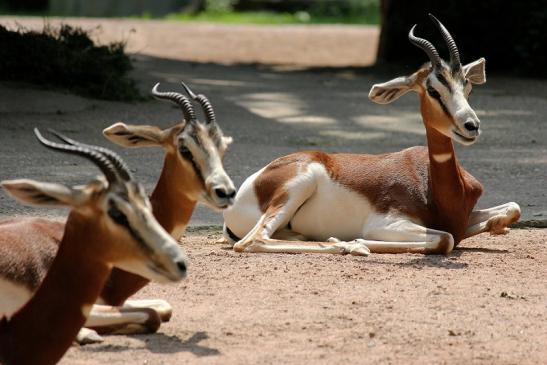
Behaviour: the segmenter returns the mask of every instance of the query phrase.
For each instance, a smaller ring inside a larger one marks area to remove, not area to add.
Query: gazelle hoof
[[[356,239],[356,240],[349,242],[348,241],[349,247],[349,252],[351,255],[358,256],[366,256],[370,255],[370,250],[366,245],[364,240],[362,239]]]
[[[95,331],[94,330],[83,327],[84,328],[81,328],[76,337],[75,342],[76,342],[80,345],[85,345],[89,344],[100,343],[104,341],[104,339]]]

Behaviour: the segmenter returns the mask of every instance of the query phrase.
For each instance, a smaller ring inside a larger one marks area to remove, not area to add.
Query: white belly
[[[292,230],[303,235],[312,240],[323,241],[331,237],[343,240],[351,240],[362,237],[365,224],[373,211],[369,202],[365,197],[331,180],[323,166],[318,172],[316,168],[315,174],[317,181],[317,190],[301,207],[296,213],[291,221]]]
[[[254,187],[254,181],[264,169],[263,168],[247,178],[240,187],[235,198],[234,203],[231,207],[223,211],[223,215],[225,224],[234,234],[240,238],[242,238],[253,228],[260,218],[262,214],[260,210]]]
[[[4,316],[9,317],[18,310],[25,305],[27,301],[31,298],[32,294],[28,289],[22,286],[16,284],[6,279],[0,278],[0,319]]]

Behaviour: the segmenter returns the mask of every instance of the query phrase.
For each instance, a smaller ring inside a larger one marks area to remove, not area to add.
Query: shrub
[[[64,25],[57,29],[45,25],[42,32],[30,31],[20,28],[14,31],[0,25],[0,79],[29,82],[48,87],[66,89],[77,94],[102,99],[130,101],[140,99],[140,95],[134,81],[128,77],[128,73],[132,68],[131,60],[125,53],[125,44],[121,42],[104,45],[95,45],[89,35],[89,31]]]

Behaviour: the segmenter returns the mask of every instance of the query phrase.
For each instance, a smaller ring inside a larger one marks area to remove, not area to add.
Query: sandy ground
[[[91,30],[94,37],[102,43],[126,40],[128,52],[188,61],[230,64],[252,63],[300,66],[364,66],[374,64],[379,34],[379,28],[375,26],[299,25],[277,26],[232,25],[141,20],[87,18],[58,18],[4,17],[0,16],[0,23],[13,28],[21,25],[28,29],[42,30],[44,24],[57,25],[64,23],[75,25]]]
[[[505,236],[481,235],[463,242],[461,248],[448,256],[396,255],[373,255],[368,258],[324,255],[236,254],[225,245],[216,243],[217,234],[191,235],[184,240],[184,246],[192,259],[190,279],[175,286],[151,285],[138,294],[139,298],[164,298],[174,306],[173,319],[161,327],[158,335],[110,336],[102,344],[74,347],[68,352],[61,364],[305,364],[544,364],[547,356],[547,230],[514,230]]]
[[[376,255],[366,258],[330,256],[236,254],[216,242],[218,229],[189,235],[183,243],[192,260],[188,280],[176,286],[150,286],[137,295],[142,298],[164,298],[176,308],[174,318],[155,335],[107,338],[103,344],[70,349],[62,364],[235,364],[370,363],[393,364],[543,364],[547,356],[546,230],[513,230],[508,236],[494,237],[483,235],[462,242],[462,248],[448,256]],[[130,34],[129,49],[136,52],[134,76],[144,93],[160,80],[163,87],[181,91],[176,84],[181,78],[211,99],[223,130],[236,139],[224,162],[236,184],[274,158],[300,149],[320,149],[334,152],[383,153],[425,143],[416,98],[406,96],[389,106],[374,105],[366,99],[371,85],[400,75],[378,75],[365,70],[340,69],[295,71],[303,65],[363,65],[373,61],[376,40],[361,42],[372,31],[368,27],[266,28],[212,26],[94,19],[68,21],[75,24],[103,24],[101,38],[111,40]],[[155,100],[136,104],[98,101],[22,84],[0,83],[0,179],[23,177],[79,185],[97,172],[78,158],[62,157],[39,146],[30,133],[31,127],[54,128],[74,138],[115,149],[123,156],[149,191],[153,187],[160,170],[162,153],[154,149],[129,151],[114,147],[99,132],[113,122],[151,123],[166,127],[180,118],[180,111]],[[522,206],[523,220],[547,223],[547,130],[543,119],[547,112],[547,81],[492,77],[484,87],[476,88],[471,101],[482,121],[481,141],[469,148],[457,148],[460,161],[486,188],[478,206],[487,207],[514,200]],[[24,207],[0,192],[0,217],[14,214],[60,216],[67,212]],[[192,221],[192,227],[221,224],[221,215],[199,207]],[[40,27],[42,19],[0,18],[1,23],[17,21],[28,27]],[[319,53],[327,39],[333,39],[328,52]],[[306,52],[290,53],[304,43]],[[259,62],[271,65],[225,65]],[[423,61],[419,60],[409,67],[408,74]],[[348,56],[357,49],[363,57]],[[314,38],[317,31],[332,33]],[[187,60],[215,62],[208,65]]]

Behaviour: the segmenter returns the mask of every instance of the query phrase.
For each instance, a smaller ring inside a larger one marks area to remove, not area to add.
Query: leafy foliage
[[[15,31],[10,30],[0,25],[0,78],[4,80],[24,81],[55,88],[67,89],[78,94],[102,99],[130,101],[140,99],[140,95],[133,80],[129,78],[127,74],[132,68],[131,60],[125,53],[125,44],[120,42],[107,45],[97,46],[91,39],[88,31],[66,25],[62,25],[58,30],[46,25],[42,32],[28,31],[21,28]]]
[[[268,0],[206,0],[200,10],[195,12],[182,12],[169,14],[165,18],[173,20],[230,23],[267,24],[379,24],[379,0],[308,0],[290,1]]]

